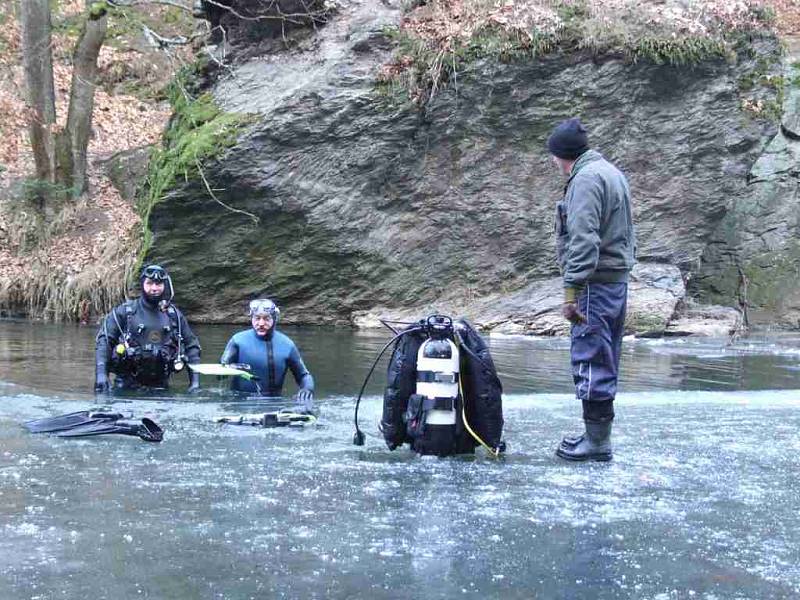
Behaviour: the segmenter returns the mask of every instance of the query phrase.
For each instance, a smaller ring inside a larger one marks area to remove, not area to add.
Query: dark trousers
[[[627,301],[627,283],[588,283],[578,298],[580,311],[588,321],[571,326],[571,358],[573,378],[576,389],[576,397],[584,402],[584,415],[594,407],[602,413],[611,413],[597,417],[613,418],[613,409],[610,402],[616,397],[617,383]]]

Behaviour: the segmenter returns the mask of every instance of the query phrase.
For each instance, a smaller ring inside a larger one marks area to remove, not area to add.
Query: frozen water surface
[[[492,337],[491,346],[505,385],[507,456],[498,462],[486,456],[444,459],[414,457],[407,450],[390,452],[379,438],[368,437],[365,448],[352,446],[352,401],[377,349],[389,338],[381,333],[310,329],[287,330],[298,343],[318,381],[319,426],[302,430],[243,428],[212,423],[215,415],[259,410],[260,405],[233,403],[211,378],[200,397],[184,396],[182,379],[170,393],[103,400],[118,409],[151,416],[167,431],[161,445],[121,436],[70,440],[26,433],[19,422],[95,406],[91,386],[93,330],[85,328],[1,322],[0,337],[0,599],[99,598],[551,598],[752,599],[800,597],[800,484],[798,480],[800,385],[800,339],[789,336],[744,340],[732,346],[713,340],[632,341],[626,344],[615,432],[615,460],[607,464],[568,464],[554,457],[556,442],[579,426],[578,405],[571,397],[565,341]],[[362,428],[375,433],[383,377],[377,374],[362,405]],[[232,328],[200,328],[206,361],[216,360]]]

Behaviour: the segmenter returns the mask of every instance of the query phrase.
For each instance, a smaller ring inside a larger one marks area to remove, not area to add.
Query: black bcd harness
[[[459,394],[454,398],[430,398],[416,393],[417,381],[432,381],[451,383],[453,379],[442,381],[443,374],[417,370],[417,358],[420,347],[430,338],[427,319],[409,326],[396,341],[387,370],[387,385],[384,395],[381,429],[387,446],[393,450],[407,443],[419,454],[445,456],[455,454],[472,453],[479,443],[476,436],[492,449],[499,453],[503,445],[502,386],[487,346],[475,329],[464,318],[456,321],[449,336],[459,349]],[[437,425],[426,423],[427,413],[432,410],[455,410],[455,425]]]
[[[144,322],[136,320],[136,300],[124,303],[125,317],[125,327],[123,328],[118,318],[117,309],[111,310],[118,329],[121,333],[120,342],[124,344],[126,351],[122,354],[116,353],[116,348],[112,348],[109,370],[122,377],[134,379],[140,383],[155,384],[163,382],[172,373],[175,359],[182,355],[182,335],[178,310],[174,305],[168,305],[165,310],[159,310],[160,327],[157,335],[150,331],[151,339],[145,335],[147,328]],[[106,331],[106,339],[109,339]]]

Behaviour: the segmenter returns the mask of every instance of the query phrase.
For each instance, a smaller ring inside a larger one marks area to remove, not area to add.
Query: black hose
[[[479,356],[468,347],[464,341],[460,333],[456,331],[456,336],[459,343],[459,347],[463,349],[486,369],[493,374],[495,380],[499,387],[502,393],[502,383],[494,368],[489,365]]]
[[[369,380],[375,368],[386,350],[391,345],[401,337],[407,334],[423,330],[423,327],[415,327],[403,331],[393,337],[382,349],[373,363],[362,385],[357,398],[354,411],[354,423],[356,431],[353,440],[354,445],[364,445],[365,438],[365,434],[360,430],[358,422],[358,414],[360,402],[364,391]]]

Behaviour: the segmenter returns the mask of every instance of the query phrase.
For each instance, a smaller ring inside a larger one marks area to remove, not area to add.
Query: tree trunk
[[[52,184],[55,179],[55,154],[53,128],[56,120],[55,105],[55,98],[51,50],[51,31],[50,8],[48,0],[20,0],[20,15],[22,35],[23,62],[29,106],[31,110],[30,127],[31,142],[36,168],[36,175],[42,184],[39,188],[39,198],[43,203],[47,194],[47,184]]]
[[[91,130],[96,82],[98,71],[97,59],[107,32],[107,14],[105,2],[92,2],[89,8],[89,13],[74,52],[74,63],[69,108],[66,129],[67,138],[63,142],[69,146],[60,149],[61,160],[69,163],[63,165],[65,172],[71,172],[71,192],[76,197],[80,195],[87,189],[87,153]]]

